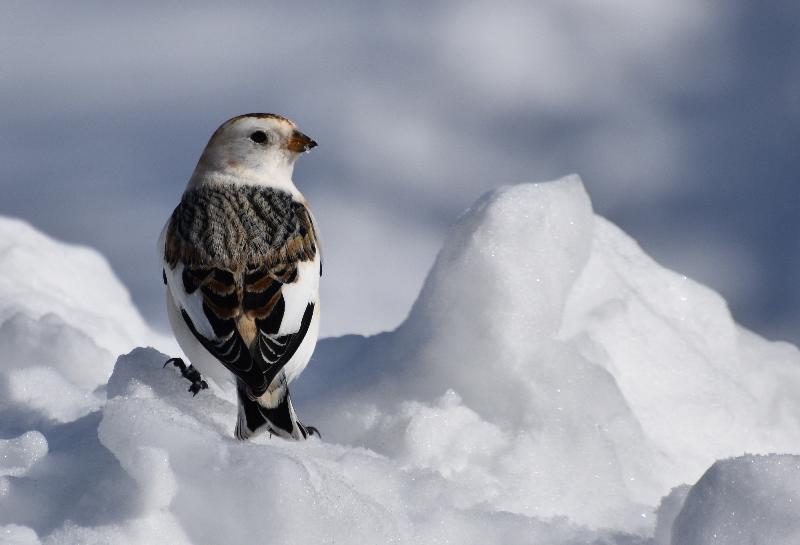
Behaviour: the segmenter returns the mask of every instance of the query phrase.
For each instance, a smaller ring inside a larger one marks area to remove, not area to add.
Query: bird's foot
[[[187,366],[181,358],[175,357],[176,358],[171,358],[165,362],[164,367],[171,363],[180,370],[182,376],[191,382],[188,391],[192,393],[195,397],[199,391],[208,388],[208,384],[202,377],[199,371],[191,365]]]

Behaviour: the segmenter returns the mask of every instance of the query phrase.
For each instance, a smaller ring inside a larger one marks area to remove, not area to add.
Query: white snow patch
[[[19,312],[35,320],[53,313],[69,326],[84,333],[99,346],[115,354],[128,350],[133,346],[152,341],[154,336],[133,305],[126,289],[114,275],[106,259],[93,249],[65,244],[54,240],[39,232],[23,221],[0,217],[0,323]]]
[[[22,526],[10,524],[12,525],[8,525],[0,526],[0,543],[7,545],[41,545],[37,535],[32,529]]]
[[[17,476],[24,475],[30,467],[47,454],[48,450],[47,440],[39,431],[29,431],[16,438],[5,440],[0,440],[0,476]]]
[[[3,365],[6,370],[15,369],[23,369],[32,365],[44,365],[56,371],[76,387],[85,390],[91,390],[106,382],[111,370],[106,362],[116,359],[110,351],[98,346],[86,332],[69,325],[57,315],[51,313],[45,314],[38,318],[32,318],[27,314],[18,311],[0,324],[0,344],[3,350]]]
[[[0,217],[0,401],[0,410],[15,414],[20,424],[42,418],[63,422],[70,422],[98,408],[104,399],[102,390],[111,373],[117,355],[141,344],[152,344],[169,350],[176,344],[152,332],[132,305],[128,292],[114,275],[105,259],[93,249],[59,243],[21,221]]]
[[[32,365],[28,368],[11,370],[5,377],[6,397],[0,403],[0,407],[13,408],[26,413],[36,412],[45,418],[60,422],[69,422],[81,417],[98,408],[102,402],[102,398],[94,393],[80,389],[65,379],[61,374],[46,366]]]
[[[242,443],[231,437],[237,410],[230,400],[209,389],[192,398],[175,367],[161,368],[168,355],[142,347],[118,358],[112,372],[110,358],[151,336],[100,255],[53,242],[19,222],[0,219],[0,232],[10,233],[0,258],[0,351],[0,533],[7,541],[23,543],[233,543],[274,541],[304,543],[516,543],[558,545],[585,543],[665,544],[715,524],[716,511],[693,506],[699,490],[720,491],[699,482],[687,496],[680,487],[655,508],[673,486],[697,480],[716,459],[745,453],[800,452],[800,354],[792,345],[768,342],[736,325],[719,295],[656,264],[624,233],[595,214],[579,177],[571,176],[556,182],[505,187],[487,194],[464,214],[445,243],[407,320],[397,330],[367,338],[348,336],[321,341],[311,365],[293,387],[296,408],[304,422],[319,427],[324,437],[296,444],[264,436]],[[768,497],[790,497],[795,484],[784,470],[770,470],[775,479],[753,478],[738,494],[742,499],[766,492],[759,512],[777,522],[783,515]],[[26,271],[49,253],[59,256],[59,267]],[[779,479],[789,487],[772,494]]]

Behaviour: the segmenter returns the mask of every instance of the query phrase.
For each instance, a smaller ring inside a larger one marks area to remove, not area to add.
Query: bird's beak
[[[291,136],[286,143],[285,147],[289,150],[298,153],[306,152],[317,146],[317,143],[312,139],[298,130],[294,130]]]

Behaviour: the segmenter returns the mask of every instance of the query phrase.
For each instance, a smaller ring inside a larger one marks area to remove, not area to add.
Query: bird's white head
[[[293,122],[281,116],[273,114],[247,114],[232,118],[221,125],[211,137],[188,184],[187,191],[205,186],[223,184],[272,186],[294,194],[298,193],[292,181],[292,173],[295,161],[300,154],[308,151],[317,145],[315,141],[298,130]]]

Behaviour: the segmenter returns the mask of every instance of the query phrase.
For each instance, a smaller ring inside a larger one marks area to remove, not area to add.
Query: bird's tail
[[[309,432],[307,428],[301,424],[297,417],[292,404],[288,386],[284,383],[273,390],[269,391],[259,398],[253,399],[248,393],[246,387],[241,381],[237,381],[238,407],[238,418],[235,433],[237,439],[244,440],[258,433],[265,431],[289,440],[301,440],[307,438]]]

